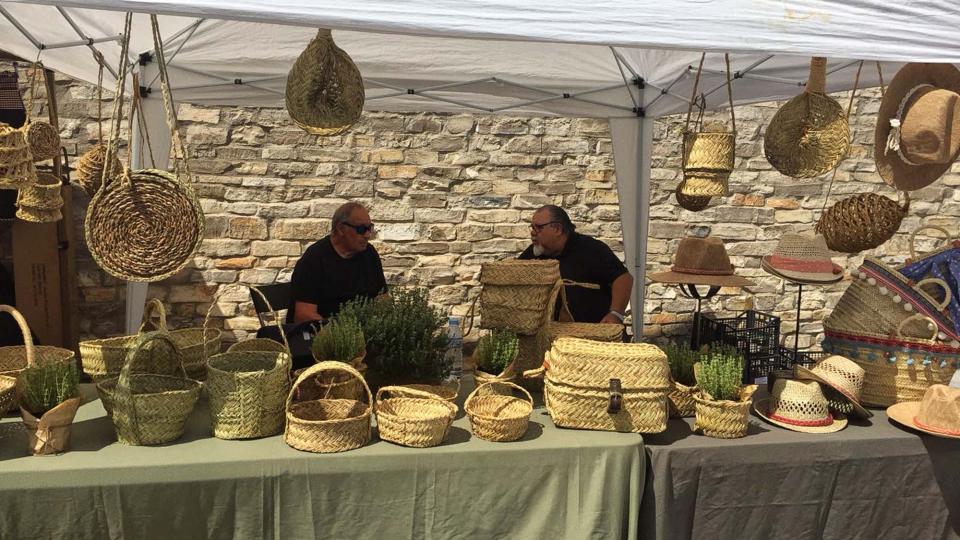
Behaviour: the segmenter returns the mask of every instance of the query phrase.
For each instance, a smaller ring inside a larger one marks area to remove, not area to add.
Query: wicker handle
[[[147,303],[145,307],[142,321],[138,333],[141,333],[148,330],[147,325],[149,324],[154,329],[163,332],[168,332],[165,307],[162,302],[156,298],[152,298]],[[152,318],[156,312],[159,318],[159,324],[153,324]]]
[[[374,400],[378,404],[385,398],[381,397],[386,393],[393,394],[398,397],[409,397],[427,399],[448,403],[447,401],[434,393],[402,386],[387,386],[379,389]]]
[[[254,286],[249,287],[253,291],[263,300],[267,307],[273,315],[284,343],[287,348],[287,352],[292,356],[288,339],[280,319],[278,311],[274,308],[269,300],[263,292],[258,288]]]
[[[523,371],[523,378],[539,378],[544,376],[546,369],[543,365],[540,367],[535,369]]]
[[[288,411],[296,395],[300,385],[307,380],[324,371],[341,371],[361,381],[367,396],[367,411],[369,411],[373,401],[369,387],[361,374],[355,369],[348,364],[337,361],[323,361],[315,364],[301,371],[296,380],[291,387],[286,400],[285,409]]]
[[[812,57],[810,64],[810,74],[806,85],[805,92],[824,94],[825,92],[827,59],[824,57]]]
[[[937,324],[928,316],[918,313],[904,319],[898,324],[896,332],[899,339],[910,339],[902,335],[902,330],[905,324],[916,319],[926,319],[928,322],[928,327],[932,332],[932,336],[928,338],[917,337],[915,338],[935,344],[938,331]]]
[[[923,225],[911,233],[909,239],[909,243],[911,260],[916,260],[918,257],[915,248],[915,241],[916,237],[921,231],[928,230],[935,230],[941,232],[945,235],[947,245],[955,240],[954,236],[944,228],[936,225]]]
[[[135,373],[134,369],[139,354],[142,348],[148,343],[155,341],[160,341],[165,342],[163,346],[168,346],[172,352],[170,355],[158,355],[165,359],[169,359],[176,364],[173,369],[163,374],[171,373],[176,374],[178,367],[183,379],[188,378],[183,368],[182,355],[179,349],[170,337],[168,333],[156,331],[138,335],[132,347],[126,356],[117,385],[118,388],[129,388],[129,377]],[[157,368],[152,364],[148,364],[149,368]]]
[[[528,402],[533,405],[534,401],[530,393],[522,387],[513,383],[505,381],[491,381],[482,384],[476,388],[469,394],[464,403],[464,409],[467,409],[474,398],[482,395],[481,390],[491,390],[496,385],[504,386],[512,390],[520,390]]]
[[[0,304],[0,312],[5,312],[10,314],[15,320],[20,328],[24,340],[24,344],[28,366],[32,366],[36,365],[34,346],[32,335],[28,323],[19,311],[12,306]]]
[[[926,285],[932,284],[940,286],[944,293],[944,300],[939,304],[937,304],[938,310],[944,311],[951,302],[952,298],[952,293],[950,287],[943,279],[932,277],[929,278],[926,278],[916,283],[915,288],[920,289]]]

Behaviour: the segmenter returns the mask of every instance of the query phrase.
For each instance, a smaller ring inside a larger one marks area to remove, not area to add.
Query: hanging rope
[[[123,110],[123,99],[129,62],[128,54],[132,19],[132,13],[128,12],[125,19],[124,27],[121,44],[121,58],[119,74],[115,88],[115,97],[111,123],[110,137],[107,147],[104,163],[111,164],[116,157],[118,149]],[[99,190],[104,190],[110,178],[109,173],[112,168],[108,165],[103,167],[103,171]],[[129,171],[125,171],[121,176],[129,181]]]
[[[858,88],[862,68],[864,63],[862,60],[859,64],[854,83],[851,93],[846,113],[846,120],[848,125],[854,101]],[[832,189],[837,172],[839,169],[839,163],[838,166],[833,169],[827,191],[821,210],[821,214],[825,211]],[[848,143],[848,148],[847,152],[849,152],[849,140]]]

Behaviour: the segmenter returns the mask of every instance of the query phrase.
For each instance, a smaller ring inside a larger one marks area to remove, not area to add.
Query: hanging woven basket
[[[62,182],[56,175],[46,172],[40,172],[37,176],[37,183],[20,190],[18,194],[16,216],[22,220],[40,223],[47,223],[59,221],[62,217],[61,209],[63,205],[63,199],[61,193]]]
[[[93,147],[77,159],[76,164],[75,182],[91,196],[99,189],[102,180],[107,150],[106,145],[100,143]],[[113,166],[107,177],[108,183],[122,174],[123,167],[119,159],[115,156],[111,159]]]
[[[729,61],[729,56],[725,54],[729,109],[731,120],[731,130],[721,123],[703,124],[703,112],[706,106],[706,97],[701,96],[700,114],[695,123],[693,129],[690,128],[690,120],[694,104],[697,100],[697,93],[705,56],[704,52],[698,67],[691,100],[683,132],[683,148],[682,163],[684,179],[678,189],[678,193],[691,198],[696,198],[696,206],[702,205],[706,208],[703,198],[726,196],[728,188],[727,183],[735,162],[736,126],[732,96]]]
[[[31,121],[21,129],[25,130],[26,136],[33,160],[35,162],[43,161],[55,158],[59,155],[61,144],[61,140],[57,129],[49,123],[44,121]]]
[[[365,97],[362,77],[359,70],[346,52],[335,45],[330,30],[321,29],[316,36],[296,60],[288,75],[285,94],[287,111],[297,125],[309,133],[324,136],[331,136],[344,132],[360,119]]]
[[[678,205],[682,208],[692,212],[700,212],[708,207],[712,197],[708,196],[695,196],[685,195],[683,192],[685,181],[678,184],[678,185],[675,191],[675,198]]]
[[[0,189],[13,189],[18,190],[36,183],[37,176],[30,150],[23,132],[4,123],[0,123]]]
[[[853,253],[875,248],[887,242],[898,230],[909,209],[909,195],[904,193],[905,201],[902,206],[896,201],[876,193],[866,193],[853,196],[838,202],[822,214],[815,228],[816,233],[823,235],[830,249],[838,252]]]
[[[777,111],[767,128],[764,137],[764,152],[769,163],[782,174],[796,178],[811,178],[824,174],[837,166],[847,152],[849,129],[847,119],[841,104],[825,94],[826,58],[814,57],[811,61],[809,78],[804,92],[790,100]]]

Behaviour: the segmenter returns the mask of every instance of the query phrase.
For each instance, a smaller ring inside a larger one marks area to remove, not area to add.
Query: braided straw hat
[[[798,234],[784,234],[773,253],[762,258],[761,267],[769,273],[792,282],[808,284],[826,284],[840,281],[844,276],[842,267],[832,262],[830,258],[833,254],[827,247],[823,235],[810,236]]]
[[[833,355],[822,360],[811,368],[800,365],[794,366],[797,379],[814,380],[835,390],[852,406],[854,414],[863,418],[870,418],[873,414],[864,408],[859,402],[866,371],[853,361],[841,356]]]
[[[754,412],[769,423],[794,431],[809,433],[832,433],[844,429],[849,421],[844,417],[835,417],[830,413],[827,400],[817,382],[783,378],[778,378],[774,383],[770,397],[754,402]]]
[[[878,172],[886,183],[898,189],[907,191],[920,189],[932,183],[945,173],[960,154],[960,71],[952,64],[913,63],[905,66],[896,74],[884,93],[877,116],[874,154]]]
[[[890,419],[904,426],[936,436],[956,439],[960,439],[960,387],[948,386],[938,384],[928,387],[921,401],[901,402],[888,407],[887,414]]]
[[[770,164],[784,175],[796,178],[813,178],[834,169],[847,152],[849,129],[844,109],[837,101],[825,94],[826,58],[814,57],[811,61],[810,75],[804,92],[790,100],[778,110],[768,126],[764,136],[764,152]]]
[[[286,87],[286,107],[290,116],[298,126],[310,133],[325,136],[336,135],[345,131],[358,121],[361,115],[365,97],[362,77],[359,70],[347,53],[335,45],[330,30],[321,29],[295,62],[288,75]]]

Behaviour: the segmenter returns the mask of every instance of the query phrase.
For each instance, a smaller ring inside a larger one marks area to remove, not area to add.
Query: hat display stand
[[[678,284],[678,288],[685,297],[696,300],[696,309],[693,317],[691,339],[691,349],[696,350],[700,348],[700,332],[702,304],[702,300],[710,300],[719,293],[720,286],[708,286],[706,293],[700,293],[697,284],[683,283],[685,284]]]

